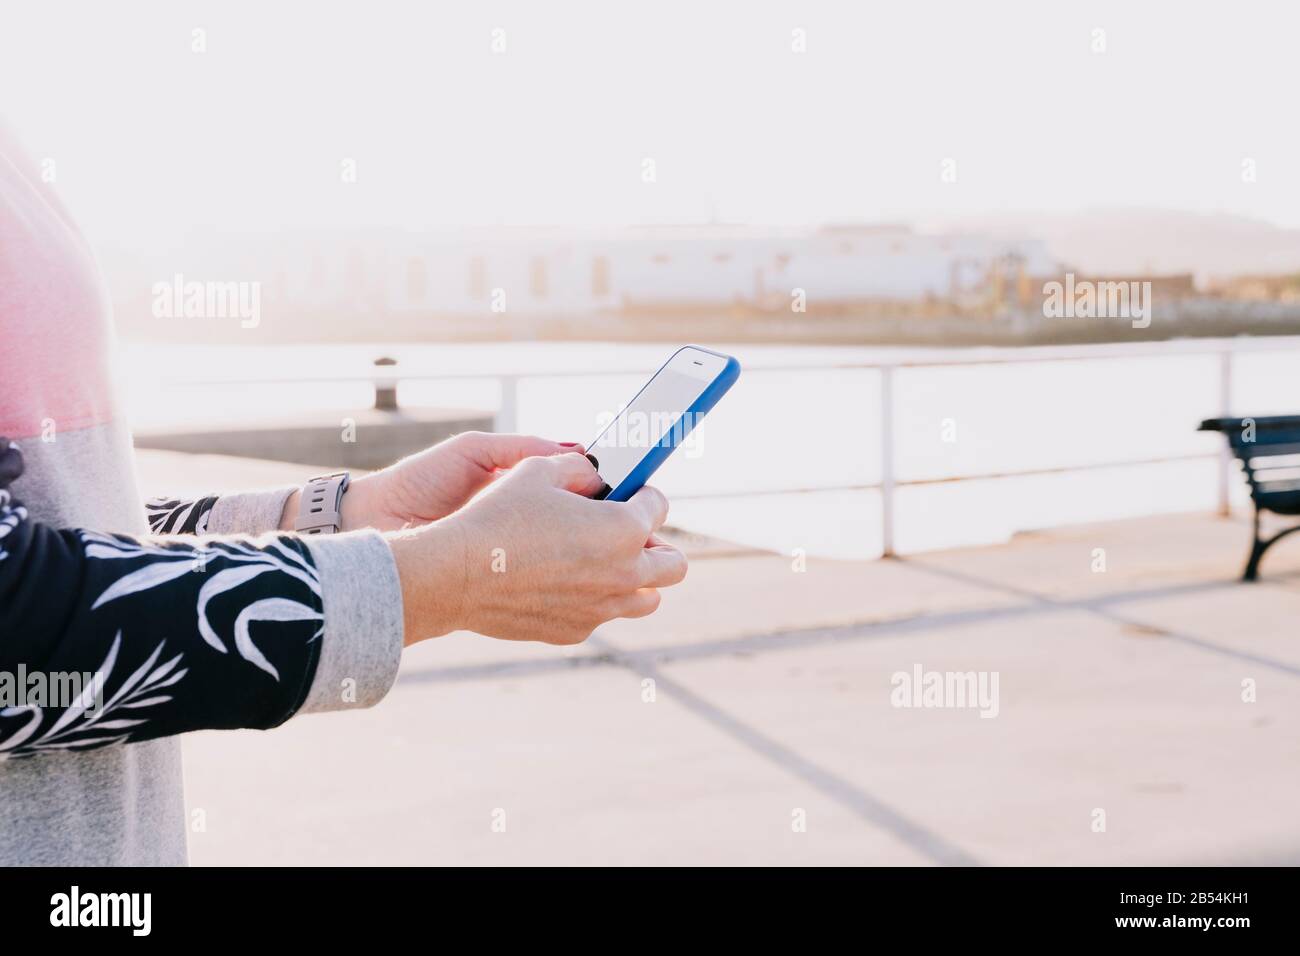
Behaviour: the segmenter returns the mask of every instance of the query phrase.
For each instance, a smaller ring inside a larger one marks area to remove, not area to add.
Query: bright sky
[[[1300,5],[1288,3],[1089,2],[676,2],[365,3],[0,0],[0,106],[35,157],[55,159],[58,187],[93,238],[141,242],[181,234],[194,224],[237,230],[286,226],[521,224],[591,225],[722,220],[780,226],[852,220],[923,219],[970,213],[1133,205],[1239,213],[1300,227],[1300,130],[1293,101],[1300,88]],[[341,183],[341,162],[356,159],[357,183]],[[207,53],[191,52],[195,28],[206,31]],[[795,29],[806,30],[806,54],[791,52]],[[955,159],[956,183],[942,181],[943,160]],[[653,159],[657,182],[642,182],[644,159]],[[1246,159],[1254,160],[1257,182],[1241,181]],[[494,29],[504,30],[505,52],[492,52]],[[1092,52],[1097,30],[1104,31],[1105,52]]]

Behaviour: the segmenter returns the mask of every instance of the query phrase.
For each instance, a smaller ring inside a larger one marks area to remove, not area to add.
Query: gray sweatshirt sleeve
[[[207,533],[216,534],[241,533],[258,533],[278,529],[285,502],[298,486],[290,486],[268,490],[225,494],[218,497],[212,507],[207,522]]]
[[[324,628],[320,657],[308,695],[299,712],[304,713],[372,706],[385,696],[395,679],[403,646],[403,608],[400,584],[392,552],[382,535],[372,529],[346,533],[302,538],[319,571],[324,612]]]

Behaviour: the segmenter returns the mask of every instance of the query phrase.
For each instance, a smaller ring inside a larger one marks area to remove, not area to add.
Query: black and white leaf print
[[[15,504],[8,488],[23,472],[23,461],[21,450],[17,444],[6,438],[0,437],[0,562],[8,557],[4,539],[10,535],[28,516],[27,510],[20,504]]]
[[[156,667],[165,643],[160,642],[148,659],[120,686],[108,701],[99,706],[104,687],[108,686],[117,663],[123,635],[119,629],[104,661],[96,673],[95,678],[43,733],[36,735],[45,717],[42,708],[30,704],[0,709],[0,734],[5,720],[24,717],[26,721],[9,737],[0,736],[0,757],[24,757],[46,752],[93,748],[127,741],[131,729],[146,723],[147,717],[124,716],[118,711],[134,711],[172,701],[171,695],[157,692],[180,681],[189,670],[178,667],[183,655],[178,654]]]
[[[278,681],[280,675],[253,643],[249,629],[250,624],[254,621],[289,621],[306,620],[323,621],[322,615],[303,604],[283,597],[272,597],[258,600],[248,605],[237,616],[234,627],[235,644],[241,656],[268,673]],[[311,640],[315,640],[322,633],[319,627]]]
[[[13,505],[10,493],[6,490],[0,490],[0,560],[4,560],[8,555],[4,545],[4,539],[10,535],[22,521],[27,519],[27,511],[22,505]]]
[[[199,590],[196,607],[197,628],[204,641],[222,653],[229,653],[230,646],[213,625],[208,604],[219,595],[235,591],[266,572],[279,572],[304,582],[319,599],[320,585],[317,570],[299,554],[277,541],[263,549],[236,541],[212,540],[199,544],[150,544],[100,533],[82,531],[88,557],[112,560],[150,555],[165,559],[146,565],[119,578],[95,600],[92,610],[112,601],[157,587],[195,570],[206,570],[209,574]],[[253,642],[249,629],[253,621],[289,621],[308,620],[321,622],[311,640],[320,637],[324,624],[323,614],[311,606],[286,598],[254,599],[236,615],[231,636],[238,655],[278,680],[280,674]],[[218,559],[235,565],[214,570],[208,564]]]
[[[194,567],[192,560],[175,560],[147,565],[122,577],[101,593],[92,606],[92,611],[108,602],[123,596],[150,589],[173,580],[193,571]]]
[[[160,497],[146,501],[146,512],[151,531],[156,534],[186,534],[201,535],[206,533],[211,511],[217,500],[217,496],[210,496],[190,501]]]
[[[29,678],[19,694],[0,699],[0,759],[67,753],[150,740],[204,727],[276,727],[304,704],[319,657],[324,618],[320,578],[307,546],[293,537],[269,535],[255,540],[196,536],[138,538],[33,522],[7,488],[22,466],[13,444],[0,439],[0,559],[0,594],[17,596],[0,604],[0,670],[26,667]],[[201,527],[204,507],[176,501],[158,527],[168,532]]]

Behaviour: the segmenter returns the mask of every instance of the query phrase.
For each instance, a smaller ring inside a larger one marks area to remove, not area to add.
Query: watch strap
[[[350,476],[347,471],[310,478],[302,489],[299,506],[299,512],[293,529],[302,534],[338,533],[342,525],[341,510],[342,498],[349,484]]]

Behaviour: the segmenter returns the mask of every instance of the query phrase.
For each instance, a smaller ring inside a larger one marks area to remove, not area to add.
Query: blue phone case
[[[645,456],[625,479],[606,496],[606,500],[626,501],[640,489],[678,446],[678,438],[685,439],[699,421],[731,387],[739,377],[741,366],[735,358],[699,346],[689,345],[677,350],[656,372],[651,381],[669,364],[676,355],[688,347],[726,359],[726,363],[722,371],[658,442],[648,449]],[[632,405],[648,382],[627,405]],[[676,426],[682,422],[683,417],[686,421],[680,430]]]

